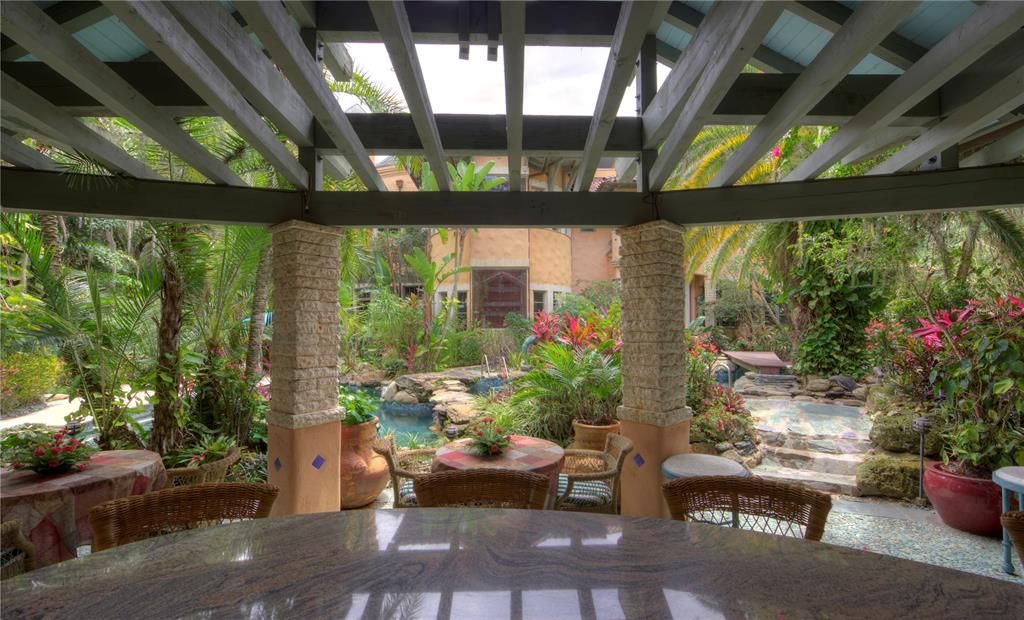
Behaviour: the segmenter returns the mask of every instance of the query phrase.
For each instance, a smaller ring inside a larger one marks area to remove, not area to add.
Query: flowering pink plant
[[[502,454],[510,445],[511,437],[490,417],[484,417],[468,431],[471,441],[469,446],[481,456],[496,456]]]

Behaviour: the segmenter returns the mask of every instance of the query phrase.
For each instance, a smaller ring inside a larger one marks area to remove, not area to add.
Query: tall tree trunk
[[[956,274],[956,278],[960,283],[965,283],[970,273],[979,230],[981,226],[981,219],[974,214],[968,214],[969,223],[965,239],[962,246],[961,256],[959,266]]]
[[[272,259],[273,255],[272,246],[268,243],[262,251],[257,271],[250,318],[247,353],[245,369],[246,379],[251,381],[261,376],[263,368],[262,361],[262,341],[265,328],[266,312],[269,300],[271,285]]]
[[[61,221],[62,217],[57,215],[47,214],[39,214],[38,219],[41,230],[42,238],[45,248],[51,255],[50,272],[54,274],[59,273],[62,266],[63,246],[60,233],[62,226]]]
[[[181,225],[174,225],[172,235],[175,239],[170,239],[162,250],[163,273],[160,293],[161,307],[158,328],[158,351],[157,370],[154,393],[155,398],[153,426],[150,443],[154,451],[165,454],[173,449],[177,441],[178,415],[181,405],[178,390],[180,375],[180,337],[185,299],[185,287],[174,249],[179,236],[186,234]]]
[[[942,224],[942,213],[926,215],[924,219],[924,224],[928,233],[932,239],[943,266],[944,277],[948,280],[952,279],[954,275],[953,264],[946,245],[946,241],[941,228]]]

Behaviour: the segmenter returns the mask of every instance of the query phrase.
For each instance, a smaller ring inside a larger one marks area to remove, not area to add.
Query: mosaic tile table
[[[53,475],[43,475],[27,470],[16,471],[4,469],[0,473],[0,513],[3,521],[18,520],[21,524],[23,534],[31,540],[36,547],[38,565],[43,566],[76,557],[76,547],[92,539],[88,516],[90,509],[101,502],[132,495],[140,495],[162,488],[166,481],[166,472],[158,453],[143,450],[99,451],[91,458],[89,466],[84,471]]]
[[[550,496],[553,501],[557,489],[558,477],[564,461],[564,450],[555,443],[538,438],[512,435],[509,448],[501,455],[482,457],[470,450],[470,439],[461,439],[450,443],[438,449],[431,468],[435,471],[481,468],[504,469],[537,473],[548,476],[550,480]]]
[[[264,519],[177,533],[148,539],[18,576],[1,584],[5,618],[336,618],[567,619],[758,618],[792,620],[807,618],[1019,619],[1024,603],[1024,588],[1017,584],[834,545],[715,526],[658,519],[552,511],[408,508],[400,510],[356,510]]]

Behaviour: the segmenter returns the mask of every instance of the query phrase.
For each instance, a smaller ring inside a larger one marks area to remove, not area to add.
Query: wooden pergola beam
[[[992,87],[978,95],[888,159],[869,171],[873,175],[912,170],[930,157],[956,144],[991,123],[992,119],[997,118],[1019,106],[1024,104],[1024,66],[1021,66],[1002,79]]]
[[[1024,124],[1015,130],[960,160],[960,166],[965,167],[970,167],[990,165],[1003,163],[1024,155]]]
[[[1024,180],[1024,165],[1006,165],[893,175],[833,179],[657,193],[493,192],[480,193],[334,192],[310,192],[308,204],[299,192],[55,173],[0,167],[0,206],[15,211],[57,213],[71,215],[262,225],[270,225],[291,219],[302,219],[325,225],[356,227],[454,226],[501,227],[623,227],[660,219],[690,225],[859,217],[919,212],[1018,207],[1024,203],[1020,188]]]
[[[109,17],[110,13],[100,2],[88,0],[60,1],[43,10],[67,32],[71,34],[85,29]],[[27,50],[4,35],[0,58],[4,61],[11,61],[19,59],[29,54]]]
[[[386,187],[350,122],[328,87],[317,63],[307,50],[298,31],[293,26],[283,6],[274,2],[244,2],[237,5],[239,11],[270,53],[272,58],[306,102],[323,129],[330,137],[367,188],[372,191],[385,191]]]
[[[588,191],[605,147],[625,91],[636,72],[636,64],[644,38],[653,25],[658,24],[668,7],[668,2],[649,2],[628,0],[623,2],[620,15],[604,71],[592,120],[588,132],[581,162],[572,183],[572,191]]]
[[[209,179],[217,183],[243,185],[243,181],[222,162],[189,136],[171,117],[160,110],[139,93],[34,4],[29,2],[5,2],[0,5],[2,29],[35,56],[50,65],[65,77],[109,108],[135,125],[165,148],[174,153]]]
[[[881,2],[863,4],[833,36],[773,108],[752,131],[737,151],[733,153],[710,182],[709,187],[719,187],[736,183],[788,131],[827,93],[864,58],[874,46],[915,8],[916,2]]]
[[[800,17],[833,33],[838,32],[855,12],[837,1],[817,1],[799,0],[787,3],[787,9]],[[886,31],[884,38],[870,51],[881,59],[902,69],[907,69],[927,53],[927,49],[895,32]]]
[[[0,132],[0,158],[17,167],[45,171],[59,172],[59,167],[55,161],[32,148],[26,145],[20,140],[6,132]]]
[[[346,82],[352,79],[353,62],[344,43],[329,43],[325,41],[322,50],[324,63],[336,81]],[[295,19],[301,28],[317,29],[317,15],[316,2],[312,0],[282,0],[285,6]]]
[[[650,188],[659,191],[673,172],[683,154],[702,127],[706,125],[751,56],[753,47],[764,38],[781,13],[781,4],[770,2],[745,3],[722,3],[714,5],[702,27],[690,47],[665,81],[643,116],[644,128],[644,147],[652,149],[657,147],[659,134],[666,134],[662,148],[650,171]]]
[[[199,44],[170,11],[167,7],[160,3],[135,0],[119,0],[108,5],[112,13],[130,28],[140,40],[170,67],[254,148],[291,184],[300,189],[308,189],[307,172],[270,129],[230,80],[201,48]]]
[[[176,115],[193,116],[212,115],[212,109],[167,66],[159,62],[113,62],[106,65],[158,107]],[[754,124],[771,109],[798,77],[794,74],[739,74],[709,121],[713,124]],[[117,115],[97,100],[41,62],[8,62],[1,65],[4,71],[69,113],[78,116],[108,116]],[[843,124],[862,110],[874,98],[900,76],[892,75],[848,75],[813,108],[800,124]],[[957,98],[957,94],[946,87],[927,96],[892,124],[918,126],[938,118],[942,113],[950,111],[940,104]],[[1015,41],[1023,31],[997,46],[997,50]],[[350,121],[358,127],[358,118],[368,114],[350,114]],[[475,118],[488,118],[480,115],[461,115],[471,124]],[[284,83],[289,83],[267,59],[271,68]],[[296,112],[301,108],[284,105],[282,109],[287,112]],[[360,136],[369,145],[372,137]],[[273,102],[281,99],[266,95]],[[306,105],[297,94],[299,104]],[[582,141],[575,150],[582,150]],[[270,81],[267,90],[273,92]]]
[[[935,91],[1024,25],[1024,3],[1007,3],[991,2],[977,9],[964,24],[947,35],[884,91],[876,97],[859,113],[811,154],[784,178],[789,182],[817,177],[834,164],[866,142],[876,140],[878,134],[923,97]]]
[[[173,2],[167,4],[194,36],[196,40],[217,66],[255,108],[272,121],[277,128],[299,147],[313,146],[313,115],[293,86],[255,44],[245,31],[220,3],[210,0],[203,1]]]
[[[525,2],[517,0],[501,2],[501,22],[505,88],[506,118],[506,133],[509,186],[510,191],[519,192],[522,186],[521,174],[523,150],[523,115],[525,60]]]
[[[388,0],[371,3],[371,10],[380,32],[418,135],[422,144],[424,155],[432,170],[440,191],[450,191],[451,187],[442,141],[440,137],[416,50],[404,4],[401,0]]]
[[[764,45],[759,45],[755,50],[750,62],[754,66],[763,71],[770,73],[800,73],[805,67]],[[671,25],[693,36],[698,30],[705,17],[703,13],[681,2],[672,2],[665,17],[665,21]],[[666,60],[674,65],[680,55],[679,51],[672,48],[675,52],[670,59],[666,54]]]
[[[3,114],[6,119],[10,114],[31,125],[27,129],[29,134],[44,141],[53,139],[92,158],[112,172],[119,172],[139,178],[160,179],[158,174],[117,145],[106,139],[79,119],[66,114],[26,87],[4,73],[0,78],[0,95],[3,101]]]

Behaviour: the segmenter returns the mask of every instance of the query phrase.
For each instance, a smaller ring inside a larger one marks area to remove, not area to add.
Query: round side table
[[[718,456],[703,454],[688,453],[675,455],[665,460],[662,465],[662,475],[669,481],[681,478],[700,476],[737,476],[748,477],[752,475],[745,466],[730,459]]]
[[[1018,509],[1024,510],[1024,467],[1017,466],[999,468],[993,473],[992,480],[1001,488],[1002,496],[1002,513],[1014,510],[1011,506],[1011,493],[1016,493]],[[1013,545],[1004,527],[1003,532],[1003,571],[1008,574],[1014,574],[1014,569],[1012,561],[1012,553]]]

